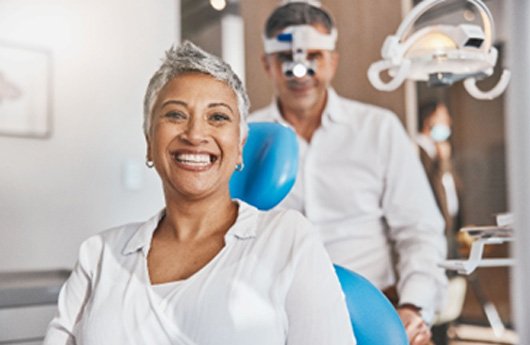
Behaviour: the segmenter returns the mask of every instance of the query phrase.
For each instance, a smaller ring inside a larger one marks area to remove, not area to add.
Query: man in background
[[[331,15],[315,2],[291,2],[277,8],[268,18],[265,29],[265,54],[262,59],[264,67],[272,83],[275,95],[273,102],[267,107],[254,112],[250,117],[250,121],[277,121],[290,126],[297,132],[300,149],[299,172],[294,187],[280,206],[299,210],[317,227],[333,262],[360,273],[382,290],[395,286],[397,293],[396,307],[412,345],[422,345],[430,343],[430,324],[444,297],[446,282],[445,273],[437,265],[446,256],[446,244],[443,232],[443,222],[413,145],[396,116],[389,110],[343,98],[330,86],[338,65],[338,55],[335,50],[336,28]]]

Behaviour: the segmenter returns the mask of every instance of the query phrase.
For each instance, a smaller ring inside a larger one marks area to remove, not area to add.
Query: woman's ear
[[[151,145],[150,140],[148,135],[145,135],[146,143],[146,161],[152,161],[151,150]]]
[[[240,141],[239,147],[238,160],[237,159],[238,164],[244,163],[243,162],[243,152],[244,146],[247,140],[248,136],[248,134],[241,140]]]

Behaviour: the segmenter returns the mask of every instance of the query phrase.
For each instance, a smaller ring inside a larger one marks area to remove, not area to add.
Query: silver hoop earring
[[[244,167],[244,163],[242,162],[238,164],[236,164],[235,170],[239,172],[243,171]]]
[[[153,168],[154,164],[154,162],[149,160],[146,160],[145,165],[149,168]]]

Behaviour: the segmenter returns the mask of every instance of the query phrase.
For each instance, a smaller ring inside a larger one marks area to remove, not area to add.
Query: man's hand
[[[406,332],[409,340],[410,345],[426,345],[430,344],[431,337],[432,335],[429,328],[423,320],[420,315],[418,309],[413,306],[402,306],[396,309],[400,318],[405,327]]]

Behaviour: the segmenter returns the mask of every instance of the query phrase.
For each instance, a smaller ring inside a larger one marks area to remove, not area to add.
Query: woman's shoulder
[[[293,209],[279,207],[271,210],[265,211],[260,211],[263,218],[269,221],[282,223],[280,224],[284,225],[290,225],[302,229],[308,229],[311,225],[307,218],[298,211]]]
[[[255,228],[253,240],[246,243],[251,244],[252,250],[256,257],[260,258],[261,262],[267,262],[276,267],[285,267],[286,264],[290,267],[296,267],[300,261],[307,256],[318,255],[323,252],[321,239],[318,233],[311,223],[298,211],[290,209],[280,208],[276,208],[266,211],[255,210],[255,220],[254,224]]]
[[[276,238],[286,243],[291,241],[297,241],[305,237],[316,234],[316,232],[310,222],[298,211],[290,209],[278,207],[270,210],[258,210],[248,204],[244,207],[249,208],[254,217],[254,221],[253,224],[256,237],[258,239],[270,241]],[[247,209],[246,212],[250,211]]]
[[[249,204],[244,201],[238,200],[240,207],[240,211],[239,218],[242,219],[254,218],[258,219],[261,224],[266,223],[278,223],[287,224],[285,223],[296,224],[302,226],[311,224],[309,222],[299,211],[291,209],[280,207],[276,207],[272,209],[268,210],[261,210]]]
[[[79,251],[80,260],[81,258],[86,257],[100,256],[103,251],[118,251],[124,248],[131,238],[136,232],[142,223],[130,223],[127,224],[110,228],[95,234],[85,239],[81,244]]]

